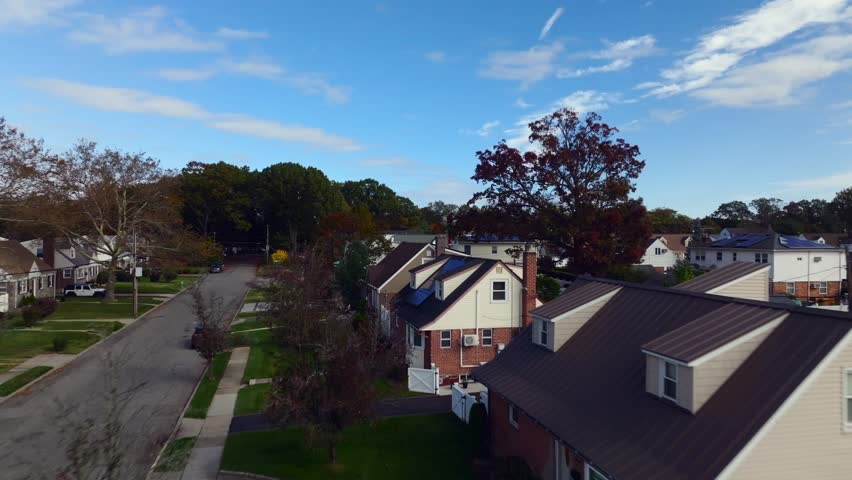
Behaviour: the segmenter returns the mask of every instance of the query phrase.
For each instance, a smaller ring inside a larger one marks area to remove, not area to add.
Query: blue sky
[[[73,0],[0,0],[1,116],[60,151],[81,136],[127,150],[148,152],[173,169],[192,161],[223,161],[259,168],[284,160],[317,166],[335,180],[375,177],[421,204],[433,200],[464,202],[477,187],[470,179],[476,162],[475,153],[503,139],[522,147],[526,122],[561,105],[600,113],[626,140],[639,146],[647,166],[637,186],[648,207],[668,206],[692,215],[704,215],[725,201],[772,195],[786,200],[831,196],[852,183],[852,5],[849,0],[698,1],[663,0],[502,2],[315,2],[227,1],[149,3]]]

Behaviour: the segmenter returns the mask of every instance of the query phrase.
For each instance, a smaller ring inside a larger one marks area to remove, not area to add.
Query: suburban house
[[[852,244],[852,240],[845,233],[802,233],[799,237],[803,239],[814,241],[821,244],[825,244],[837,247],[843,247],[848,244]]]
[[[450,248],[454,250],[474,257],[500,260],[506,263],[520,264],[520,253],[525,249],[525,241],[519,237],[515,236],[479,235],[462,235],[455,238]],[[517,252],[518,258],[507,252],[507,250]]]
[[[770,281],[770,265],[752,262],[732,262],[725,266],[714,269],[693,279],[677,285],[672,288],[690,291],[760,301],[770,301],[769,287]]]
[[[690,242],[690,234],[655,234],[649,240],[645,252],[638,265],[649,265],[659,272],[663,272],[675,266],[678,261],[686,257],[686,248]]]
[[[416,231],[406,230],[390,230],[383,232],[383,236],[390,241],[392,246],[396,247],[404,242],[409,243],[431,243],[437,235],[433,233],[424,233]]]
[[[838,305],[840,298],[842,281],[846,278],[846,257],[844,249],[803,239],[796,236],[788,236],[773,233],[734,237],[699,246],[694,246],[691,251],[691,262],[706,268],[715,268],[734,262],[752,262],[770,265],[770,294],[785,294],[802,301],[814,301],[822,305]]]
[[[709,276],[693,279],[692,288],[667,288],[591,278],[576,281],[562,296],[530,312],[534,321],[492,361],[474,371],[473,377],[487,387],[492,453],[499,458],[519,457],[543,480],[655,479],[668,480],[811,478],[852,479],[852,371],[852,321],[846,313],[777,304],[704,293],[705,287],[720,293],[726,282]],[[740,277],[761,275],[763,268],[738,276],[729,271],[730,283]]]
[[[56,276],[53,268],[37,257],[15,240],[1,240],[0,245],[0,312],[6,312],[18,308],[23,300],[29,296],[37,298],[53,298],[56,294]]]
[[[731,227],[722,229],[717,238],[720,240],[728,239],[741,236],[750,235],[770,234],[774,231],[769,227],[755,226],[737,227]]]
[[[68,238],[47,238],[25,241],[20,244],[57,271],[57,290],[62,292],[65,286],[69,285],[95,282],[97,276],[101,269],[101,264],[94,260],[96,254],[87,248],[77,245],[73,245]]]
[[[536,277],[537,269],[535,252],[525,252],[523,267],[520,275],[503,260],[473,257],[462,257],[445,254],[426,264],[409,270],[409,283],[398,293],[393,320],[398,339],[407,343],[409,354],[409,366],[413,369],[426,369],[435,371],[436,385],[446,385],[465,378],[471,370],[493,359],[510,341],[525,324],[531,310],[540,304],[536,294]]]

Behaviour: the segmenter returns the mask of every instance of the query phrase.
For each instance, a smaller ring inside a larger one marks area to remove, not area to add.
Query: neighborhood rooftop
[[[415,255],[428,245],[427,243],[418,243],[402,242],[393,250],[379,263],[368,268],[367,275],[367,284],[377,287],[380,287],[411,260]]]
[[[733,281],[761,270],[770,268],[767,264],[751,262],[733,262],[721,268],[716,268],[689,281],[677,285],[673,288],[697,292],[706,292],[727,284]]]
[[[720,248],[755,250],[815,250],[838,249],[834,245],[822,244],[815,241],[800,238],[796,236],[789,236],[772,233],[770,234],[755,234],[739,236],[715,241],[709,244],[709,247]]]
[[[49,271],[53,269],[41,259],[34,255],[17,241],[11,240],[0,240],[0,270],[8,274],[18,274],[31,272],[35,263],[37,271]]]
[[[479,368],[473,376],[560,440],[615,478],[694,479],[714,479],[738,454],[803,381],[849,333],[852,323],[845,314],[712,295],[688,290],[646,286],[599,279],[594,283],[622,288],[555,352],[533,342],[529,327],[494,360]],[[646,355],[642,348],[657,349],[686,361],[777,318],[787,315],[694,414],[646,392]],[[567,296],[583,295],[589,285],[563,293]],[[577,303],[562,299],[564,313]],[[733,314],[746,324],[739,326],[727,318]]]

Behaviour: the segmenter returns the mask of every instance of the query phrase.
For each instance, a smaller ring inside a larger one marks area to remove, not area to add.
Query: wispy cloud
[[[224,46],[222,41],[206,39],[196,33],[190,26],[180,19],[171,17],[165,8],[157,5],[146,9],[137,10],[125,16],[113,18],[102,15],[86,14],[81,16],[83,26],[69,33],[69,38],[77,42],[98,45],[107,52],[113,54],[136,52],[168,51],[177,52],[197,52],[221,50]]]
[[[406,167],[415,164],[414,160],[402,157],[384,157],[382,158],[369,158],[357,162],[357,165],[365,167]]]
[[[655,109],[650,112],[650,117],[655,120],[664,123],[668,124],[673,123],[679,120],[684,117],[686,113],[684,110],[679,110]]]
[[[433,63],[443,63],[447,61],[447,56],[445,52],[441,51],[432,51],[425,54],[426,59]]]
[[[576,77],[597,73],[603,73],[623,70],[632,66],[635,59],[652,55],[657,52],[655,36],[649,35],[643,35],[616,42],[606,42],[606,47],[601,50],[582,55],[592,59],[608,60],[606,64],[577,69],[561,69],[556,73],[559,78]]]
[[[494,120],[494,121],[485,122],[482,126],[475,130],[471,130],[467,129],[460,130],[460,134],[461,133],[468,135],[477,135],[482,137],[486,137],[490,134],[493,129],[500,125],[499,121]]]
[[[57,79],[35,79],[28,82],[29,86],[75,103],[102,111],[157,115],[165,117],[199,121],[209,128],[256,137],[306,144],[312,147],[336,151],[354,151],[364,148],[353,139],[331,134],[321,129],[260,119],[248,115],[212,113],[197,104],[172,97],[162,96],[138,90],[83,84]]]
[[[548,19],[545,24],[542,28],[539,37],[539,41],[543,40],[551,30],[557,20],[561,17],[564,12],[564,8],[558,7],[554,12]]]
[[[661,73],[662,79],[658,82],[646,82],[642,87],[650,88],[649,95],[667,96],[707,87],[735,67],[746,57],[808,27],[847,21],[852,13],[847,0],[771,0],[756,8],[734,18],[732,22],[701,36],[697,44],[689,54]]]
[[[28,27],[45,24],[57,23],[62,21],[60,14],[64,12],[68,7],[78,4],[82,0],[0,0],[0,29],[22,27]]]
[[[852,171],[832,175],[807,179],[799,179],[774,183],[777,185],[798,189],[840,189],[849,187],[852,183]]]
[[[458,204],[462,204],[467,202],[477,190],[477,185],[472,181],[466,178],[451,176],[440,176],[429,180],[419,188],[403,191],[404,195],[410,198],[419,205],[423,205],[430,201],[439,199],[447,203]]]
[[[224,27],[222,27],[217,30],[216,35],[223,38],[242,40],[243,39],[261,39],[270,38],[270,33],[263,31],[256,31],[241,29],[235,29]]]
[[[529,103],[524,100],[525,99],[518,97],[513,104],[516,107],[524,109],[532,106],[533,105]]]
[[[484,62],[484,67],[478,72],[482,77],[516,81],[521,82],[521,87],[525,88],[552,75],[555,69],[554,63],[558,55],[565,49],[559,41],[548,45],[535,46],[527,50],[513,51],[499,51],[491,53]]]

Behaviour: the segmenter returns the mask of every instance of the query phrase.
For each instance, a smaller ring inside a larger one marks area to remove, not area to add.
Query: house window
[[[47,276],[47,285],[50,289],[51,288],[54,286],[54,276],[55,275],[51,274]]]
[[[444,296],[443,287],[443,282],[441,281],[437,281],[435,282],[436,288],[436,296],[439,300],[443,300]]]
[[[823,257],[813,257],[813,261],[814,263],[818,263],[821,262],[822,258]]]
[[[737,252],[732,252],[732,261],[737,261]]]
[[[489,328],[481,330],[481,341],[482,346],[493,346],[493,330]]]
[[[678,369],[677,365],[671,362],[664,361],[663,376],[662,384],[663,382],[663,397],[676,401],[677,401],[677,377]]]
[[[496,246],[491,246],[491,253],[493,254],[497,254],[498,252],[498,247]]]
[[[766,253],[755,253],[755,263],[760,263],[764,264],[768,263],[768,254]]]
[[[73,249],[70,249],[70,253],[69,257],[72,259],[74,259],[76,255],[75,249],[71,248]]]
[[[818,282],[818,293],[821,295],[827,295],[828,293],[828,283],[826,282]]]
[[[716,261],[719,262],[723,260],[723,253],[721,252],[716,252]]]
[[[449,330],[442,330],[440,333],[440,348],[445,349],[451,348],[452,338],[452,332]]]
[[[852,430],[852,369],[844,369],[844,406],[845,412],[844,416],[845,428],[848,431]]]
[[[515,406],[510,404],[509,407],[509,423],[517,429],[519,426],[518,420],[519,418],[519,413]]]
[[[421,333],[417,330],[409,326],[409,344],[414,348],[423,348],[423,338]]]
[[[545,346],[548,345],[548,322],[544,320],[541,320],[540,335],[540,344]]]
[[[787,282],[786,285],[786,292],[788,295],[792,295],[794,296],[796,292],[796,286],[795,282]]]
[[[584,478],[588,480],[608,480],[606,476],[602,473],[587,463],[585,466],[585,470],[586,470]]]
[[[77,279],[81,279],[84,278],[85,274],[85,270],[83,269],[77,269]]]
[[[72,269],[63,269],[63,278],[71,278],[72,276]]]
[[[25,294],[27,291],[27,280],[21,280],[17,282],[17,290],[19,295],[21,294]]]
[[[491,282],[491,303],[501,303],[506,302],[507,298],[507,282],[504,280],[496,280]]]
[[[433,257],[434,255],[434,253],[432,249],[427,249],[425,256],[426,257]]]
[[[37,282],[37,284],[38,290],[43,290],[44,288],[43,277],[38,277]]]
[[[662,249],[660,248],[655,248],[655,255],[661,255],[662,251]]]
[[[706,260],[706,252],[701,250],[696,250],[694,253],[694,261],[702,261]]]
[[[471,253],[471,246],[469,245],[465,245],[464,248],[464,253],[468,255],[472,254]]]

